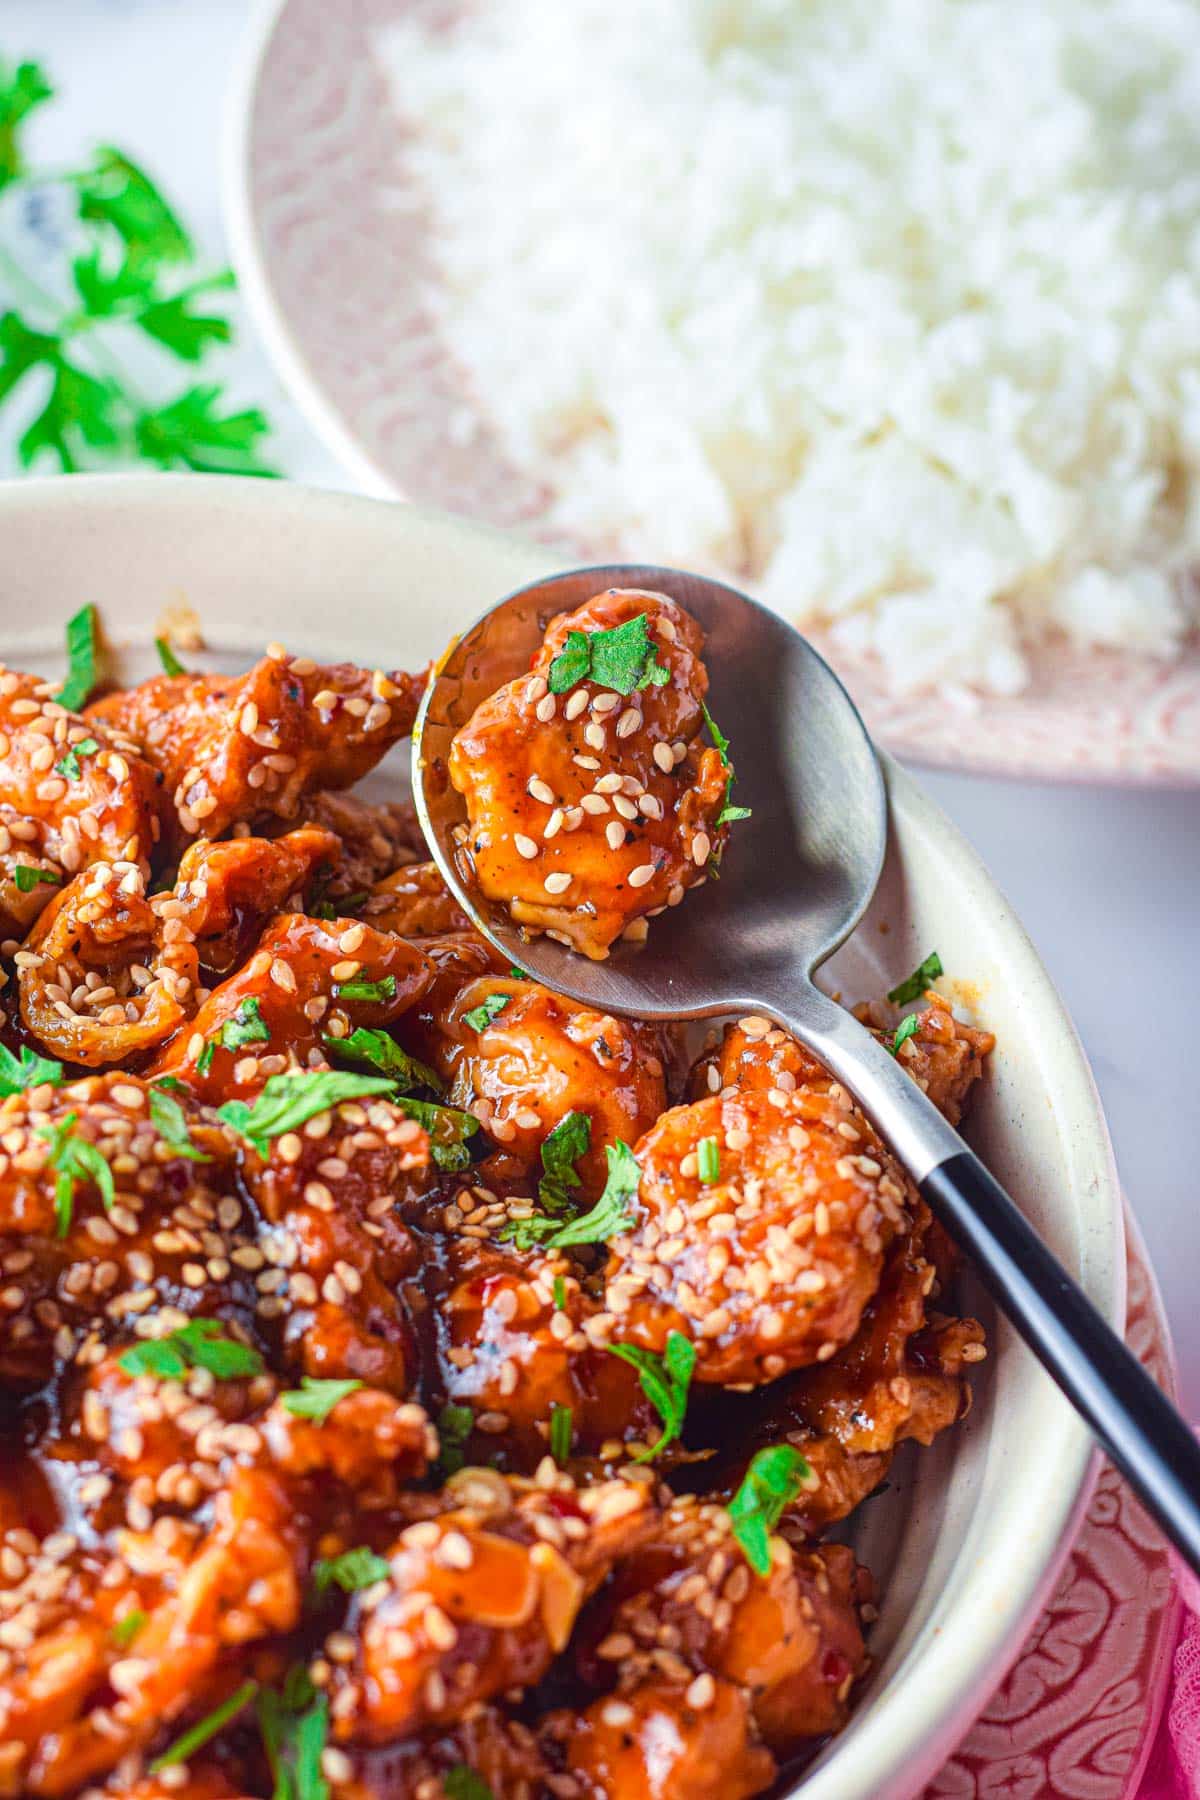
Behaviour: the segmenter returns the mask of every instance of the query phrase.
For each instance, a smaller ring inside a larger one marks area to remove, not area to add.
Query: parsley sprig
[[[575,1110],[566,1113],[543,1142],[541,1153],[543,1174],[539,1182],[539,1198],[547,1213],[562,1213],[570,1207],[569,1189],[577,1188],[582,1182],[575,1163],[587,1152],[590,1144],[592,1122],[589,1115]]]
[[[42,1057],[27,1045],[21,1045],[19,1058],[6,1045],[0,1044],[0,1098],[48,1083],[55,1086],[61,1085],[64,1071],[62,1063]]]
[[[640,1169],[629,1147],[620,1139],[606,1147],[608,1177],[600,1198],[589,1212],[563,1222],[559,1218],[540,1216],[512,1221],[503,1228],[499,1235],[512,1241],[518,1249],[527,1250],[542,1242],[550,1250],[602,1243],[629,1230],[633,1222],[628,1203],[637,1193],[640,1181]]]
[[[210,1372],[218,1381],[252,1377],[262,1372],[264,1364],[259,1352],[226,1334],[219,1320],[198,1316],[160,1338],[141,1341],[120,1354],[117,1360],[120,1367],[131,1376],[151,1375],[161,1380],[184,1381],[192,1368]]]
[[[797,1496],[811,1472],[805,1458],[791,1445],[783,1444],[764,1448],[756,1453],[728,1509],[734,1535],[751,1567],[762,1577],[768,1576],[771,1568],[770,1537],[786,1508]]]
[[[217,1049],[222,1047],[232,1051],[257,1042],[269,1042],[270,1031],[266,1021],[262,1019],[260,1000],[254,996],[245,996],[234,1013],[206,1041],[198,1057],[196,1066],[199,1073],[206,1073],[210,1069]]]
[[[312,1572],[313,1586],[317,1596],[323,1596],[331,1587],[336,1586],[346,1593],[352,1593],[369,1587],[390,1574],[390,1563],[366,1546],[357,1546],[333,1558],[321,1558],[314,1563]]]
[[[623,695],[652,686],[664,686],[670,679],[670,670],[658,660],[658,646],[649,635],[644,612],[613,628],[590,633],[577,630],[569,630],[564,647],[551,663],[547,678],[550,691],[556,694],[563,693],[585,679]]]
[[[269,1141],[297,1128],[310,1118],[344,1101],[394,1093],[393,1081],[342,1071],[288,1072],[270,1077],[252,1104],[236,1099],[218,1108],[218,1117],[245,1138],[265,1160],[269,1152]]]
[[[487,1028],[509,1004],[511,996],[498,993],[493,993],[486,996],[480,1005],[463,1014],[464,1022],[474,1030],[480,1032]]]
[[[79,1183],[91,1181],[97,1187],[106,1210],[115,1203],[115,1186],[112,1170],[96,1144],[73,1135],[79,1113],[72,1111],[56,1124],[38,1128],[36,1135],[49,1144],[48,1166],[55,1171],[55,1199],[56,1235],[61,1238],[66,1236],[72,1221],[75,1190]]]
[[[902,982],[887,994],[888,1001],[898,1005],[904,1005],[919,999],[932,982],[945,972],[938,952],[934,951]]]
[[[322,1425],[336,1405],[344,1398],[363,1387],[363,1380],[355,1378],[319,1378],[302,1376],[300,1389],[286,1391],[279,1397],[285,1409],[294,1416],[308,1419]]]
[[[8,255],[10,291],[20,292],[20,305],[0,314],[0,406],[18,390],[39,389],[38,409],[17,443],[19,459],[26,468],[46,457],[66,472],[107,462],[141,460],[158,466],[250,475],[271,475],[259,452],[268,422],[258,409],[230,412],[220,382],[191,382],[166,398],[143,391],[116,352],[129,348],[158,372],[178,363],[198,368],[233,336],[224,307],[213,301],[234,286],[231,271],[195,272],[192,241],[172,207],[144,170],[118,149],[102,145],[78,168],[43,175],[27,166],[23,138],[28,117],[54,97],[54,87],[39,64],[0,62],[0,204],[11,191],[53,192],[59,207],[63,259],[50,290]]]
[[[443,1092],[443,1084],[434,1070],[408,1053],[385,1031],[359,1027],[340,1039],[329,1036],[323,1039],[324,1047],[330,1055],[371,1069],[393,1081],[400,1091],[406,1092],[416,1087],[426,1087],[437,1093]]]
[[[638,1453],[634,1460],[640,1462],[650,1461],[680,1436],[686,1412],[689,1389],[696,1361],[696,1346],[682,1333],[672,1330],[668,1335],[662,1355],[628,1344],[607,1344],[608,1351],[626,1361],[638,1370],[640,1386],[657,1411],[662,1422],[662,1432],[654,1445]]]

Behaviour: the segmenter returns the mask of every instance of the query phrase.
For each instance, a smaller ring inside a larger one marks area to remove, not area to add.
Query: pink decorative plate
[[[1164,1541],[1122,1479],[1106,1463],[1093,1496],[1086,1521],[1065,1568],[1054,1599],[1038,1621],[1018,1661],[960,1747],[926,1790],[924,1800],[1132,1800],[1152,1747],[1165,1699],[1179,1612]],[[1127,1342],[1157,1381],[1173,1394],[1175,1386],[1169,1331],[1155,1279],[1135,1222],[1126,1212],[1128,1288]]]
[[[286,383],[318,434],[370,493],[410,498],[546,537],[546,494],[506,463],[485,421],[473,416],[466,382],[435,334],[423,297],[433,279],[418,196],[405,166],[404,146],[371,45],[378,31],[405,9],[437,21],[456,10],[448,0],[267,0],[232,98],[226,184],[228,219],[235,262],[256,323]],[[896,754],[927,764],[1054,779],[1183,785],[1200,782],[1200,643],[1169,666],[1137,657],[1050,647],[1038,654],[1032,686],[1016,699],[963,699],[959,705],[887,694],[877,664],[833,656],[876,736]],[[564,562],[610,559],[611,544],[562,543]],[[471,417],[472,432],[452,430]]]

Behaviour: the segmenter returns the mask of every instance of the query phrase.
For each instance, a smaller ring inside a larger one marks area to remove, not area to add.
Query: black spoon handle
[[[1014,1202],[886,1049],[848,1013],[810,985],[786,1011],[764,1007],[822,1059],[853,1094],[915,1180],[932,1212],[971,1260],[980,1279],[1195,1572],[1200,1574],[1200,1443],[1185,1421],[1026,1220]]]
[[[1043,1243],[1002,1188],[971,1150],[965,1148],[931,1169],[919,1185],[931,1210],[970,1258],[981,1280],[1093,1432],[1192,1569],[1200,1574],[1200,1443],[1180,1414]]]

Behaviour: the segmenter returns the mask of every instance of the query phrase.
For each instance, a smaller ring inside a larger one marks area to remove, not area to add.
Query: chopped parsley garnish
[[[78,1183],[92,1181],[98,1189],[105,1209],[111,1208],[115,1199],[115,1184],[110,1166],[95,1144],[71,1135],[79,1114],[73,1111],[57,1124],[39,1127],[36,1134],[49,1144],[48,1164],[56,1173],[55,1194],[56,1235],[61,1238],[66,1236],[71,1224],[75,1190]]]
[[[149,1117],[159,1135],[177,1155],[195,1162],[208,1162],[213,1160],[192,1143],[186,1117],[180,1104],[170,1093],[163,1092],[157,1085],[152,1085],[149,1092]]]
[[[252,1377],[262,1372],[264,1364],[258,1351],[227,1335],[218,1320],[196,1316],[185,1325],[160,1338],[143,1340],[120,1354],[118,1364],[127,1373],[135,1376],[152,1375],[160,1379],[183,1381],[191,1369],[204,1369],[220,1381]]]
[[[266,1688],[259,1693],[257,1707],[259,1728],[274,1784],[273,1800],[328,1800],[329,1785],[322,1772],[321,1761],[328,1734],[328,1700],[314,1686],[303,1663],[289,1669],[280,1693]]]
[[[211,1066],[217,1047],[223,1047],[232,1051],[257,1042],[269,1042],[270,1029],[262,1018],[260,1002],[256,996],[246,996],[241,1001],[236,1011],[206,1042],[197,1060],[197,1072],[206,1073]]]
[[[378,1002],[395,999],[397,987],[396,976],[389,974],[376,981],[354,978],[333,986],[334,997],[342,1000],[371,1002]]]
[[[321,1558],[315,1562],[312,1573],[314,1589],[318,1595],[324,1595],[334,1584],[347,1593],[352,1593],[371,1586],[390,1575],[390,1563],[367,1547],[359,1546],[346,1551],[334,1558]]]
[[[394,1093],[394,1082],[381,1078],[331,1070],[272,1075],[252,1104],[236,1099],[220,1107],[217,1116],[250,1142],[261,1157],[266,1158],[270,1140],[297,1128],[309,1119],[343,1101]]]
[[[549,1449],[554,1461],[560,1467],[565,1467],[569,1459],[573,1438],[573,1408],[556,1403],[551,1404],[549,1428]]]
[[[726,804],[717,818],[717,826],[746,819],[752,817],[752,809],[734,805]]]
[[[911,1014],[904,1018],[901,1022],[895,1033],[890,1049],[893,1056],[897,1056],[903,1043],[917,1034],[920,1026],[920,1014]]]
[[[551,663],[547,679],[551,693],[563,693],[585,679],[624,695],[651,685],[664,686],[670,679],[670,670],[658,660],[658,647],[648,634],[646,614],[640,613],[617,627],[588,634],[578,630],[569,631],[564,648]]]
[[[77,780],[81,778],[82,771],[80,758],[92,756],[101,748],[98,741],[92,737],[88,736],[71,745],[62,757],[54,766],[57,773],[69,780]]]
[[[120,1648],[127,1648],[148,1621],[148,1615],[144,1610],[134,1608],[113,1624],[110,1634],[113,1643]]]
[[[888,1000],[898,1005],[903,1005],[919,999],[931,982],[942,975],[944,971],[940,957],[936,951],[928,956],[906,980],[888,993]]]
[[[68,672],[63,686],[55,696],[56,702],[69,711],[80,711],[99,681],[98,630],[97,608],[92,604],[86,604],[69,620],[66,629]]]
[[[702,1184],[715,1184],[720,1178],[720,1164],[718,1139],[714,1136],[708,1136],[699,1141],[696,1152],[698,1177]]]
[[[565,1311],[567,1302],[565,1279],[562,1275],[557,1275],[554,1279],[552,1292],[555,1309],[559,1311]]]
[[[34,1052],[28,1045],[21,1045],[19,1058],[5,1046],[0,1043],[0,1097],[4,1097],[47,1083],[55,1086],[62,1085],[63,1065]]]
[[[442,1788],[447,1800],[493,1800],[493,1793],[486,1781],[465,1764],[457,1764],[443,1775]]]
[[[192,1754],[211,1739],[253,1699],[258,1690],[258,1682],[252,1679],[241,1684],[229,1697],[178,1739],[165,1751],[149,1764],[149,1773],[154,1774],[173,1765],[186,1762]]]
[[[682,1333],[672,1330],[668,1335],[663,1356],[633,1345],[609,1343],[606,1347],[610,1353],[622,1358],[638,1370],[640,1386],[657,1411],[662,1422],[662,1433],[654,1445],[633,1458],[638,1462],[649,1461],[679,1437],[686,1413],[688,1394],[696,1359],[696,1349],[691,1340]]]
[[[359,1027],[343,1038],[323,1037],[323,1044],[330,1054],[376,1070],[390,1078],[402,1092],[418,1086],[430,1087],[435,1092],[443,1092],[443,1084],[435,1071],[406,1052],[385,1031]]]
[[[770,1537],[787,1506],[795,1499],[811,1472],[805,1458],[790,1444],[766,1447],[755,1454],[739,1487],[728,1508],[734,1535],[753,1570],[762,1577],[769,1575],[771,1566]]]
[[[437,1103],[406,1096],[397,1096],[394,1103],[397,1109],[421,1124],[429,1137],[431,1154],[436,1166],[446,1172],[458,1172],[470,1166],[471,1154],[466,1140],[479,1131],[479,1120],[472,1114]]]
[[[592,1122],[589,1115],[575,1110],[566,1113],[544,1141],[541,1150],[543,1174],[539,1182],[539,1198],[547,1213],[561,1213],[570,1207],[569,1190],[578,1187],[582,1181],[575,1164],[589,1150]]]
[[[605,1242],[629,1229],[634,1221],[626,1203],[637,1193],[640,1181],[640,1169],[629,1147],[620,1139],[614,1145],[606,1146],[608,1176],[603,1193],[589,1212],[563,1223],[552,1217],[539,1216],[513,1221],[503,1227],[499,1235],[512,1241],[518,1249],[526,1250],[541,1242],[554,1249]]]
[[[187,670],[177,657],[168,639],[160,636],[154,638],[154,645],[164,672],[169,676],[178,676],[186,674]]]
[[[488,1027],[509,1004],[511,996],[494,993],[485,997],[483,1002],[463,1015],[465,1023],[479,1033]]]
[[[356,911],[369,897],[369,890],[362,890],[332,899],[320,899],[310,908],[310,916],[322,920],[332,920],[340,917],[353,915]]]
[[[454,1474],[465,1465],[465,1445],[474,1426],[474,1414],[471,1407],[448,1402],[440,1411],[437,1422],[437,1429],[439,1441],[439,1466],[446,1475]]]
[[[61,885],[63,877],[60,871],[39,868],[31,865],[17,864],[14,869],[14,881],[19,892],[28,893],[40,884]]]
[[[300,1389],[286,1391],[280,1396],[283,1406],[295,1416],[309,1419],[323,1424],[335,1406],[344,1398],[363,1387],[363,1381],[356,1378],[322,1379],[305,1376],[301,1378]]]
[[[752,817],[752,809],[732,805],[732,793],[735,780],[735,771],[730,755],[730,741],[717,724],[706,705],[702,701],[701,708],[704,720],[727,773],[726,791],[724,805],[716,821],[718,826]],[[710,862],[710,871],[715,872],[714,864],[720,861],[714,857]]]
[[[523,970],[514,965],[510,965],[509,974],[510,978],[522,981],[530,979]]]
[[[717,724],[705,703],[701,701],[701,709],[704,720],[723,764],[728,769],[732,768],[729,752],[730,746],[730,741]]]

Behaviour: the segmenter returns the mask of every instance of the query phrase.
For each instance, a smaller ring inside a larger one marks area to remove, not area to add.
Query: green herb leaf
[[[155,637],[154,643],[162,668],[167,675],[173,677],[183,675],[188,672],[177,658],[168,640],[164,637]]]
[[[466,1140],[479,1131],[479,1120],[472,1114],[440,1104],[402,1095],[393,1100],[396,1108],[421,1124],[429,1137],[434,1164],[445,1172],[458,1172],[470,1166],[471,1154]]]
[[[19,892],[26,893],[33,891],[39,884],[61,885],[63,877],[60,871],[39,868],[31,865],[17,864],[13,870],[15,883]]]
[[[159,1135],[177,1155],[195,1162],[207,1163],[213,1160],[192,1143],[186,1117],[179,1102],[156,1086],[151,1086],[149,1093],[149,1117]]]
[[[310,1118],[344,1101],[394,1093],[394,1083],[388,1080],[342,1071],[331,1070],[282,1074],[270,1077],[251,1107],[245,1101],[231,1101],[218,1109],[218,1116],[252,1144],[261,1156],[266,1157],[270,1140],[297,1128]]]
[[[148,1621],[148,1615],[145,1611],[134,1608],[113,1624],[110,1634],[113,1643],[120,1648],[127,1648]]]
[[[233,1051],[253,1043],[270,1041],[270,1029],[262,1018],[259,998],[247,995],[241,1001],[236,1011],[206,1042],[197,1060],[197,1072],[208,1073],[218,1046]]]
[[[318,1694],[303,1664],[297,1664],[287,1673],[281,1694],[269,1689],[259,1693],[257,1712],[260,1731],[274,1784],[273,1800],[328,1800],[329,1786],[320,1767],[328,1733],[328,1700],[323,1694]]]
[[[890,1049],[892,1055],[897,1056],[903,1043],[917,1034],[920,1026],[920,1014],[912,1014],[905,1017],[901,1022],[895,1033]]]
[[[573,1408],[555,1402],[551,1404],[549,1430],[549,1442],[550,1454],[559,1467],[565,1467],[569,1459],[573,1440]]]
[[[201,361],[210,345],[229,343],[232,337],[232,326],[223,315],[195,313],[191,310],[194,302],[202,292],[229,289],[235,285],[231,270],[217,275],[191,285],[183,292],[145,307],[136,314],[136,325],[181,360],[194,363]]]
[[[258,408],[221,416],[218,410],[223,392],[217,384],[191,387],[169,404],[156,410],[141,410],[134,423],[135,439],[140,457],[165,469],[186,468],[198,472],[238,474],[271,478],[276,472],[259,459],[258,443],[269,431],[268,421]]]
[[[752,817],[752,809],[733,805],[726,804],[717,818],[717,826],[742,820]]]
[[[420,1086],[431,1088],[435,1092],[443,1092],[443,1084],[435,1071],[406,1052],[385,1031],[359,1027],[343,1038],[323,1037],[323,1043],[330,1055],[375,1069],[393,1081],[401,1092]]]
[[[75,744],[70,746],[62,758],[54,765],[56,772],[69,780],[79,780],[82,773],[80,758],[93,755],[101,748],[95,738],[85,737]]]
[[[222,1703],[178,1739],[164,1752],[149,1764],[149,1774],[155,1774],[170,1766],[187,1761],[192,1754],[210,1740],[252,1700],[258,1691],[258,1682],[248,1679]]]
[[[563,1224],[552,1218],[541,1217],[512,1221],[498,1235],[513,1242],[518,1249],[526,1250],[541,1242],[553,1249],[605,1242],[629,1229],[634,1221],[626,1203],[638,1192],[640,1170],[628,1146],[620,1140],[606,1147],[608,1177],[601,1197],[589,1212]]]
[[[29,469],[43,451],[50,451],[64,472],[75,472],[80,466],[80,458],[85,448],[112,449],[122,441],[118,418],[119,391],[111,381],[97,378],[58,350],[48,360],[54,375],[46,402],[18,442],[18,456],[22,466]],[[56,698],[76,711],[86,697],[69,703],[63,690]]]
[[[120,1367],[132,1376],[153,1375],[159,1379],[183,1381],[191,1368],[204,1369],[219,1380],[250,1378],[262,1372],[264,1364],[259,1352],[226,1334],[221,1323],[214,1319],[198,1316],[161,1338],[143,1340],[123,1352],[117,1359]]]
[[[713,1135],[699,1140],[696,1153],[698,1179],[704,1184],[715,1184],[720,1178],[719,1140]]]
[[[316,1593],[323,1596],[334,1584],[349,1594],[371,1586],[390,1575],[390,1563],[363,1545],[346,1551],[331,1559],[318,1559],[313,1567],[313,1582]]]
[[[50,1145],[47,1163],[56,1173],[55,1194],[56,1232],[59,1237],[65,1237],[71,1225],[75,1188],[79,1182],[93,1182],[98,1189],[105,1209],[111,1208],[115,1199],[115,1185],[111,1168],[99,1149],[89,1141],[73,1137],[72,1133],[78,1121],[78,1112],[72,1111],[59,1123],[38,1128],[36,1134]]]
[[[91,167],[77,178],[80,218],[110,227],[130,250],[149,263],[187,262],[192,254],[192,245],[181,223],[149,176],[116,148],[103,147],[96,151]]]
[[[455,1474],[465,1464],[465,1446],[474,1426],[474,1413],[470,1406],[448,1403],[440,1411],[437,1422],[439,1445],[439,1465],[445,1475]]]
[[[20,128],[25,120],[37,107],[53,97],[54,91],[44,71],[38,64],[26,61],[14,66],[0,60],[0,187],[5,186],[23,171],[24,166],[20,145]]]
[[[487,1782],[465,1764],[457,1764],[443,1775],[442,1787],[447,1800],[493,1800],[493,1793]]]
[[[638,614],[619,626],[589,634],[576,630],[569,631],[563,650],[551,662],[547,679],[551,693],[563,693],[584,679],[591,679],[600,686],[626,695],[649,685],[663,686],[670,678],[670,670],[658,661],[658,647],[649,635],[646,614]]]
[[[394,975],[388,975],[377,981],[354,978],[334,985],[333,993],[336,998],[349,1001],[378,1002],[395,999],[396,993],[396,979]]]
[[[575,1162],[589,1150],[592,1124],[590,1116],[579,1111],[569,1111],[559,1122],[543,1142],[541,1158],[544,1173],[539,1183],[539,1198],[547,1213],[561,1213],[570,1206],[569,1190],[582,1184]]]
[[[0,1043],[0,1098],[48,1083],[54,1086],[62,1085],[63,1065],[59,1062],[44,1058],[26,1045],[21,1046],[19,1058],[6,1046]]]
[[[98,616],[96,607],[90,603],[83,606],[68,622],[66,629],[68,673],[63,686],[55,697],[58,703],[69,711],[79,711],[93,692],[99,678]]]
[[[609,1352],[625,1360],[638,1370],[640,1386],[659,1414],[663,1427],[660,1437],[652,1447],[638,1454],[634,1461],[643,1462],[653,1459],[668,1445],[679,1437],[686,1413],[689,1389],[696,1360],[696,1347],[684,1334],[673,1330],[668,1335],[663,1356],[632,1345],[611,1343],[605,1346]]]
[[[463,1015],[465,1023],[477,1032],[484,1031],[509,1004],[511,996],[494,993],[485,997],[483,1002]]]
[[[888,993],[888,1000],[898,1005],[903,1005],[919,999],[933,981],[945,973],[939,954],[935,951],[928,956],[908,978]]]
[[[731,742],[716,723],[706,704],[702,702],[701,709],[704,720],[714,744],[718,751],[722,762],[727,768],[731,767],[729,752]]]
[[[510,965],[509,974],[510,978],[517,980],[524,981],[529,979],[525,972],[514,965]]]
[[[357,910],[370,896],[368,890],[360,890],[328,900],[321,900],[310,906],[310,917],[323,920],[331,920],[346,916],[353,916]]]
[[[795,1499],[811,1472],[805,1458],[793,1446],[785,1444],[764,1448],[756,1453],[728,1509],[734,1535],[753,1570],[763,1578],[769,1575],[771,1566],[770,1537],[788,1504]]]
[[[280,1396],[283,1406],[295,1416],[310,1419],[323,1424],[335,1406],[345,1397],[363,1387],[364,1383],[359,1379],[320,1379],[306,1376],[302,1378],[299,1390],[289,1390]]]
[[[115,266],[111,266],[96,247],[88,255],[75,258],[72,264],[72,276],[84,311],[90,319],[124,317],[132,308],[146,304],[154,293],[155,279],[154,268],[139,257],[123,255]]]
[[[567,1299],[565,1280],[561,1274],[554,1277],[552,1293],[554,1306],[557,1311],[566,1311]]]

